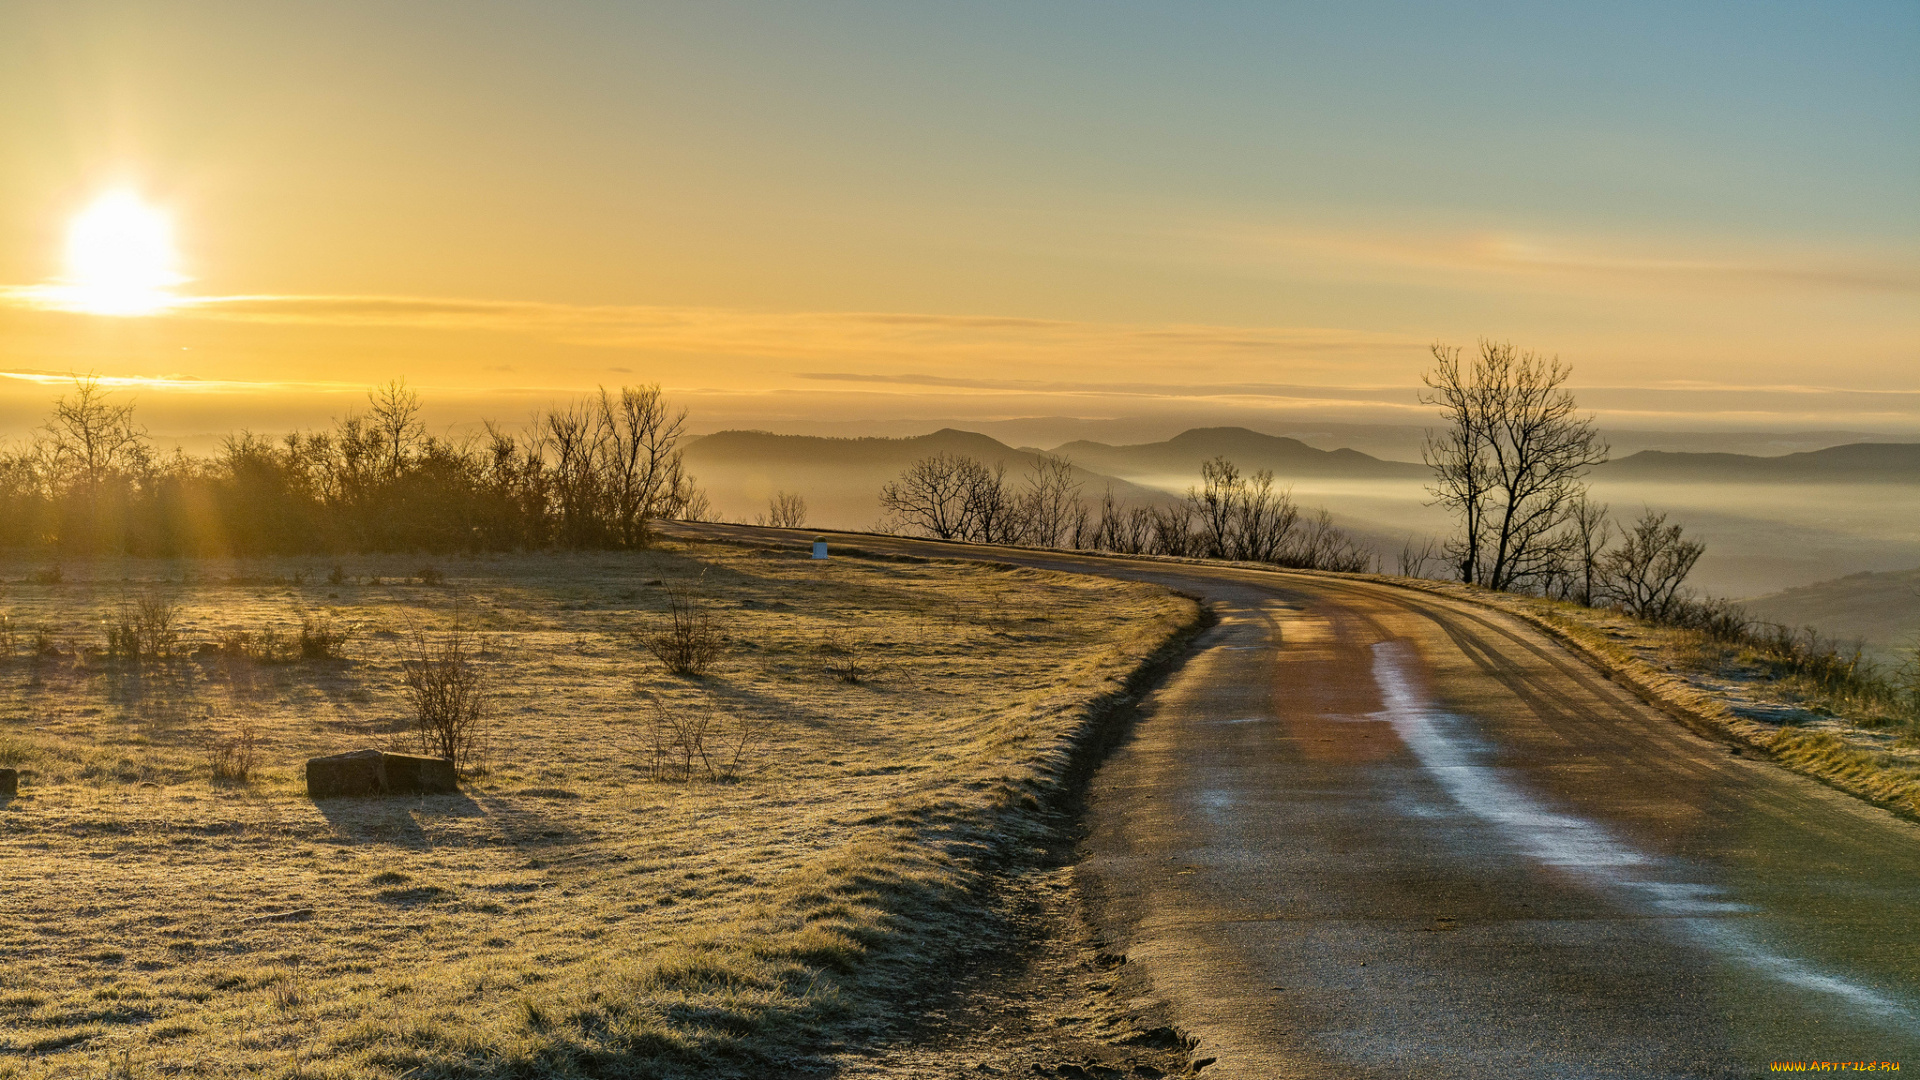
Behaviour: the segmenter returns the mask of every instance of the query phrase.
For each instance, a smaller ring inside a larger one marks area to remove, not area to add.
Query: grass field
[[[0,661],[0,766],[22,769],[21,797],[0,804],[0,1076],[569,1076],[775,1075],[884,1027],[891,1001],[928,981],[977,917],[981,876],[1031,843],[1097,703],[1198,617],[1192,602],[1146,586],[977,565],[836,558],[822,565],[785,550],[672,545],[639,554],[544,555],[437,561],[392,557],[248,563],[0,563],[0,611],[12,620],[11,656]],[[400,665],[412,633],[459,624],[478,635],[495,708],[485,768],[453,796],[310,801],[301,766],[309,755],[408,744]],[[704,678],[670,676],[632,637],[658,626],[672,587],[697,590],[729,639],[719,664]],[[655,779],[648,762],[655,716],[708,720],[716,749],[749,738],[738,781]],[[196,649],[225,631],[295,630],[317,612],[351,628],[345,659],[269,663]],[[180,604],[181,657],[139,663],[105,655],[103,621],[141,594]],[[211,748],[251,731],[260,766],[249,782],[214,781]]]

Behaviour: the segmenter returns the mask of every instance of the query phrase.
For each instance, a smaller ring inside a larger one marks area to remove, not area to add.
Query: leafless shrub
[[[1902,649],[1900,662],[1894,673],[1894,683],[1911,718],[1920,718],[1920,635],[1915,635]]]
[[[171,599],[154,590],[148,590],[132,601],[122,600],[117,606],[115,614],[107,623],[107,651],[109,655],[131,660],[154,660],[171,658],[179,637],[177,625],[178,607]]]
[[[31,652],[36,658],[48,658],[58,655],[60,651],[55,637],[51,630],[43,626],[35,629],[32,641]]]
[[[766,725],[751,717],[739,717],[730,725],[719,722],[709,703],[669,703],[656,699],[652,700],[644,750],[648,774],[653,780],[682,782],[698,779],[729,781],[738,779],[751,756],[763,740]]]
[[[336,564],[328,573],[327,580],[330,585],[338,586],[345,583],[347,579],[347,575],[343,567]]]
[[[804,496],[782,490],[769,499],[768,511],[762,515],[756,515],[756,524],[778,528],[803,528],[806,522],[808,510]]]
[[[217,783],[245,784],[250,781],[258,765],[258,735],[252,724],[243,724],[233,736],[216,742],[210,748],[212,778]]]
[[[707,602],[688,589],[675,588],[669,591],[666,624],[659,630],[642,636],[642,644],[675,675],[703,676],[718,658],[724,644],[722,631]]]
[[[298,639],[298,651],[301,658],[308,660],[344,660],[343,648],[350,635],[349,629],[343,625],[329,612],[324,612],[303,616]]]
[[[459,771],[470,772],[477,766],[490,713],[490,688],[485,674],[474,659],[479,645],[471,633],[457,627],[436,636],[416,627],[409,638],[402,662],[404,695],[412,713],[413,731],[421,750],[428,755],[451,759]]]
[[[872,659],[865,644],[852,640],[836,630],[825,633],[818,648],[825,670],[838,682],[854,685],[870,680],[880,673],[880,665]]]
[[[1417,543],[1411,535],[1404,542],[1398,558],[1398,574],[1404,577],[1425,578],[1428,564],[1437,560],[1444,561],[1444,556],[1437,541],[1432,536],[1424,537]]]
[[[1600,566],[1608,594],[1627,612],[1641,618],[1665,619],[1681,598],[1679,588],[1705,550],[1704,543],[1685,539],[1680,524],[1666,525],[1666,516],[1648,509],[1634,526],[1624,530],[1620,545],[1600,556]]]
[[[429,586],[438,586],[444,584],[445,576],[441,570],[431,565],[426,565],[415,571],[414,576],[418,583]]]
[[[17,651],[19,642],[19,632],[9,613],[0,613],[0,660],[11,659]]]

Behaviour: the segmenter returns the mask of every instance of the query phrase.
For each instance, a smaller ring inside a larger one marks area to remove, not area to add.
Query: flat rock
[[[451,759],[402,754],[384,753],[382,757],[383,780],[384,790],[389,794],[414,794],[451,793],[458,789],[455,764]]]
[[[447,793],[457,790],[455,766],[451,760],[366,749],[342,754],[308,759],[306,770],[308,793],[311,798]]]

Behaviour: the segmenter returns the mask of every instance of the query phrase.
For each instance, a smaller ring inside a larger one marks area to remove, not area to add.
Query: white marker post
[[[811,558],[815,560],[825,560],[829,558],[827,540],[823,537],[817,535],[813,542]]]

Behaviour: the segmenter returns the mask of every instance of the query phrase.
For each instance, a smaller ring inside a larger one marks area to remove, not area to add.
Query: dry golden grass
[[[1772,667],[1746,649],[1714,640],[1702,632],[1651,625],[1614,611],[1593,609],[1570,603],[1471,588],[1454,583],[1394,578],[1379,579],[1464,599],[1515,614],[1549,631],[1647,695],[1662,701],[1703,729],[1763,752],[1777,763],[1912,818],[1920,819],[1920,753],[1911,722],[1889,716],[1884,705],[1833,696],[1804,678],[1774,676]]]
[[[65,568],[57,585],[41,565],[0,565],[0,606],[24,631],[19,653],[0,663],[0,764],[23,768],[22,797],[0,805],[0,1077],[163,1075],[309,1077],[776,1075],[833,1042],[855,1043],[884,1020],[889,1000],[927,980],[978,915],[976,887],[996,859],[1018,858],[1044,827],[1039,804],[1058,788],[1088,730],[1092,708],[1198,617],[1191,602],[1143,585],[977,565],[833,559],[714,545],[633,554],[549,555],[442,561],[443,585],[417,583],[418,558],[347,560],[329,584],[329,563],[105,563]],[[408,628],[458,622],[481,635],[481,660],[498,691],[488,767],[457,795],[395,800],[307,800],[300,769],[305,757],[402,740],[401,654]],[[102,657],[100,619],[124,595],[154,585],[179,601],[187,649],[229,630],[297,632],[302,613],[325,612],[356,629],[344,661],[268,663],[211,653],[144,665]],[[646,726],[654,700],[673,710],[711,710],[717,732],[762,731],[738,782],[650,780]],[[729,638],[727,653],[705,679],[671,677],[631,636],[654,627],[675,584],[709,596]],[[261,766],[251,783],[214,782],[211,749],[251,726]],[[828,668],[851,654],[865,658],[856,683]],[[26,655],[43,627],[62,652]]]

